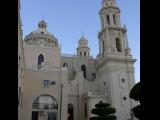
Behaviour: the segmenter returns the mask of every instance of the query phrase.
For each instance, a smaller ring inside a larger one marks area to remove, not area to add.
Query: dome
[[[39,22],[38,25],[39,28],[42,28],[46,29],[47,25],[47,23],[43,20]]]
[[[38,40],[39,39],[43,39],[50,40],[56,44],[57,45],[58,45],[58,41],[56,37],[55,36],[54,37],[52,33],[48,32],[46,28],[47,28],[47,23],[43,20],[39,22],[38,25],[38,29],[32,32],[24,38],[25,42],[26,42],[31,39]]]
[[[115,6],[116,4],[116,0],[103,0],[102,2],[102,6],[106,7],[107,6]]]
[[[78,40],[81,41],[87,41],[87,39],[82,35],[80,39]]]
[[[81,47],[87,47],[88,49],[88,40],[86,39],[87,38],[82,35],[78,42],[78,46]]]

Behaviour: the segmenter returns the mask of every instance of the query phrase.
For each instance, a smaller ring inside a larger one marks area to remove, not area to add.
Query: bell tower
[[[120,14],[120,10],[117,6],[115,0],[103,0],[102,3],[102,7],[99,13],[101,21],[101,29],[99,33],[98,32],[99,44],[99,51],[97,68],[99,76],[98,75],[100,82],[100,87],[101,91],[106,93],[108,98],[108,100],[116,109],[116,115],[118,120],[126,120],[131,118],[130,114],[131,112],[131,108],[132,108],[137,104],[129,98],[130,89],[131,90],[135,83],[134,72],[134,66],[133,66],[136,60],[132,58],[132,57],[128,43],[126,26],[121,27]]]
[[[98,35],[99,39],[99,44],[100,58],[102,59],[106,57],[110,54],[115,54],[113,55],[119,54],[120,56],[120,54],[125,56],[126,55],[130,55],[130,49],[128,45],[127,34],[127,30],[125,26],[123,27],[121,26],[120,17],[120,10],[116,5],[116,4],[115,0],[103,0],[102,3],[102,7],[99,13],[101,21],[101,30]]]
[[[80,57],[90,57],[90,48],[88,46],[88,40],[82,35],[83,36],[79,39],[78,44],[78,46],[76,50],[77,50],[77,55]]]

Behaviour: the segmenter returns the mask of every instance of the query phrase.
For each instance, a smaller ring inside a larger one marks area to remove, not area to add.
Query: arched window
[[[58,109],[58,104],[55,98],[51,96],[47,95],[43,94],[45,95],[41,95],[36,98],[33,102],[33,104],[32,108],[35,109]]]
[[[41,65],[43,61],[44,63],[44,57],[41,53],[38,57],[38,69],[41,69]]]
[[[96,79],[96,73],[92,73],[92,76],[93,80]]]
[[[73,105],[72,104],[68,104],[68,120],[73,120]]]
[[[86,67],[87,66],[83,65],[82,64],[81,69],[83,71],[83,75],[85,79],[86,77]]]
[[[87,105],[85,101],[85,117],[87,117]]]
[[[110,22],[109,15],[107,15],[107,22],[109,26],[110,24]]]
[[[68,67],[68,65],[69,64],[65,63],[64,62],[63,67]]]
[[[104,56],[105,47],[104,40],[102,43],[102,52]]]
[[[86,56],[86,52],[84,52],[84,56]]]
[[[116,38],[116,48],[118,52],[121,52],[122,51],[121,42],[119,38]]]
[[[32,112],[32,120],[38,120],[40,118],[48,117],[45,119],[50,120],[57,120],[58,110],[58,103],[55,98],[49,95],[43,94],[45,95],[41,95],[39,96],[35,99],[34,100],[32,106],[33,111]]]
[[[113,15],[113,20],[115,26],[116,24],[116,17],[114,13]]]
[[[82,56],[82,52],[80,52],[80,56]]]

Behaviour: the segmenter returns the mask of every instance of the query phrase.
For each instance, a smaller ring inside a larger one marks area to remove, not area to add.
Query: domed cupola
[[[103,7],[116,6],[116,1],[114,0],[103,0],[102,3],[102,5]]]
[[[40,29],[46,29],[47,25],[47,23],[43,20],[39,22],[38,27]]]
[[[88,46],[88,40],[83,36],[79,39],[78,44],[78,46]]]
[[[43,20],[39,22],[38,25],[38,29],[32,32],[24,38],[24,40],[26,45],[38,46],[45,47],[58,47],[58,42],[57,38],[53,36],[53,34],[47,31],[47,23]]]
[[[78,44],[78,46],[76,50],[77,50],[77,55],[81,57],[89,57],[90,55],[90,48],[88,46],[88,40],[82,35],[83,36],[79,39]]]

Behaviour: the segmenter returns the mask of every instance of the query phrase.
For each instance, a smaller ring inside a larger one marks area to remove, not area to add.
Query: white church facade
[[[134,64],[136,60],[132,58],[131,52],[128,43],[127,34],[127,30],[125,26],[123,27],[121,26],[120,17],[120,11],[116,4],[115,0],[102,0],[102,7],[99,13],[101,21],[101,29],[98,34],[99,44],[99,53],[96,58],[90,57],[90,50],[87,38],[83,36],[79,39],[77,48],[76,50],[77,54],[73,55],[61,54],[61,48],[57,38],[47,30],[47,23],[43,20],[38,23],[38,29],[25,36],[23,45],[25,66],[24,72],[23,89],[23,94],[21,116],[21,120],[89,120],[90,117],[92,117],[91,111],[100,100],[109,103],[116,108],[116,112],[117,120],[127,120],[131,119],[131,109],[138,104],[129,98],[129,94],[131,89],[135,83],[134,72]]]

